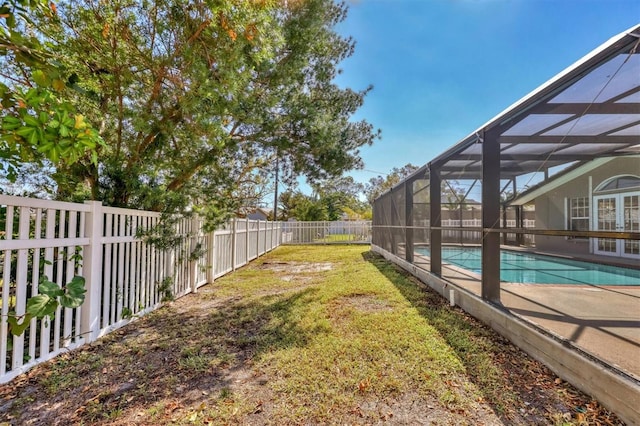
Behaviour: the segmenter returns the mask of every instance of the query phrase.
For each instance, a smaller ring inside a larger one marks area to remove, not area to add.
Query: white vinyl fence
[[[335,243],[360,244],[358,243],[367,244],[371,243],[371,221],[313,221],[303,222],[291,221],[282,223],[283,243],[290,244],[330,244]]]
[[[443,230],[442,234],[444,242],[459,242],[476,243],[482,240],[482,232],[476,231],[465,230],[465,228],[482,228],[482,219],[465,219],[461,221],[456,219],[443,219],[440,226],[447,227],[459,227],[459,230]],[[504,220],[500,218],[500,224],[501,228],[515,228],[517,224],[515,219],[506,219],[506,227]],[[535,235],[525,234],[524,239],[525,245],[532,246],[535,244]],[[524,219],[523,224],[524,228],[535,228],[535,220],[531,219]],[[517,235],[513,233],[506,233],[507,240],[515,240]]]
[[[37,364],[54,357],[60,353],[90,342],[128,323],[133,317],[143,315],[159,307],[167,296],[180,297],[268,252],[282,243],[281,223],[236,219],[215,232],[205,233],[198,217],[180,219],[175,226],[180,241],[170,249],[163,250],[141,238],[141,231],[149,230],[159,223],[160,213],[105,207],[99,201],[82,204],[41,200],[0,195],[0,283],[1,291],[0,348],[0,382],[7,382]],[[11,336],[7,322],[8,315],[22,316],[25,312],[27,300],[37,294],[40,281],[44,276],[62,287],[76,275],[84,276],[87,291],[84,303],[77,309],[58,308],[54,318],[33,319],[23,335]]]

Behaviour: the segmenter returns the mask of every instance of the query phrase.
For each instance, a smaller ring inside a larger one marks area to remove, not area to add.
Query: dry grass
[[[456,424],[584,424],[596,422],[618,424],[619,420],[494,333],[429,291],[363,246],[284,246],[242,269],[131,324],[92,345],[46,363],[0,389],[0,420],[12,424],[149,424],[206,425],[213,424]]]

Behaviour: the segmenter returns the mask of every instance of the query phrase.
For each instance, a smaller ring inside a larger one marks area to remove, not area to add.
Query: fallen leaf
[[[351,410],[350,413],[356,415],[360,417],[364,417],[364,415],[360,407],[358,406]]]

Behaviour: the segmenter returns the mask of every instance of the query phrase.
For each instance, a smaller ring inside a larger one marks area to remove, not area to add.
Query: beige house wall
[[[613,177],[621,175],[631,175],[640,176],[640,157],[620,157],[613,160],[546,193],[535,200],[536,222],[536,227],[543,229],[566,229],[567,214],[566,209],[566,198],[590,197],[590,191],[594,190],[603,182]],[[536,239],[536,248],[546,251],[565,253],[573,255],[586,254],[591,253],[589,239],[573,239],[565,237],[555,237],[538,235]],[[593,218],[593,203],[590,199],[590,213]],[[589,177],[591,177],[591,188],[590,190]]]

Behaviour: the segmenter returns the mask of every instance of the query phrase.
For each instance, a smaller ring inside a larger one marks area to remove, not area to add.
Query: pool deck
[[[501,283],[501,301],[505,309],[517,316],[628,375],[640,382],[640,286],[593,286],[541,284],[523,284]],[[454,266],[443,264],[443,278],[448,281],[479,296],[481,285],[479,275]],[[414,264],[429,272],[429,258],[416,254]]]

